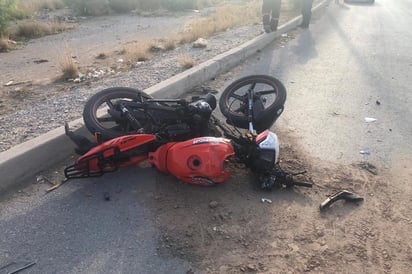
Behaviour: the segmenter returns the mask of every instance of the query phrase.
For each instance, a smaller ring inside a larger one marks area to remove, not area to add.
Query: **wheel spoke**
[[[108,99],[105,101],[108,106],[110,109],[114,109],[114,106],[112,102]]]
[[[244,95],[238,95],[233,93],[230,97],[238,100],[244,103],[246,98],[245,97]]]
[[[275,90],[274,89],[272,90],[266,90],[255,92],[256,95],[262,95],[273,94],[271,93],[275,94]]]

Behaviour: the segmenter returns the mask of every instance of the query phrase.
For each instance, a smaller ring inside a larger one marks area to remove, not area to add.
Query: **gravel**
[[[105,77],[100,79],[74,85],[64,88],[64,92],[55,92],[49,97],[44,98],[41,102],[23,102],[26,106],[21,110],[0,117],[1,131],[0,151],[4,151],[16,145],[38,136],[61,126],[67,121],[71,121],[81,117],[84,105],[88,98],[100,90],[110,87],[119,86],[124,86],[145,89],[171,77],[183,71],[179,63],[182,56],[189,56],[197,61],[197,63],[202,63],[219,54],[238,46],[262,33],[262,25],[253,25],[234,28],[227,31],[208,38],[208,47],[203,49],[193,48],[191,44],[181,46],[171,51],[162,52],[155,54],[151,60],[136,65],[128,71]]]

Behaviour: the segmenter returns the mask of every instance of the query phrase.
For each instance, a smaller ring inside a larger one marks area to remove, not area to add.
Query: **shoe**
[[[270,17],[269,15],[263,15],[262,22],[263,20],[263,26],[264,30],[266,33],[270,33],[271,32]]]

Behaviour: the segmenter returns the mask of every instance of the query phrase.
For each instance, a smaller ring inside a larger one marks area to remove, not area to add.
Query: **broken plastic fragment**
[[[360,202],[364,200],[362,197],[354,193],[350,192],[346,190],[342,190],[330,196],[324,201],[321,203],[320,208],[321,211],[326,209],[329,208],[330,205],[339,200],[343,199],[348,202]]]
[[[270,204],[273,202],[271,200],[266,198],[263,198],[261,199],[262,203],[266,203],[265,202]]]
[[[366,117],[365,116],[365,120],[367,123],[371,123],[377,121],[377,119],[376,118]]]
[[[362,151],[361,149],[360,154],[365,155],[370,155],[370,151],[367,149],[363,150]]]

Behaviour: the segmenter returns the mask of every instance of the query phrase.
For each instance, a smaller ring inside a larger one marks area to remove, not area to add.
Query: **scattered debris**
[[[36,178],[37,183],[44,182],[46,182],[52,185],[53,187],[55,184],[45,176],[43,175],[38,175]]]
[[[67,80],[70,82],[79,83],[88,80],[100,78],[108,74],[114,74],[114,71],[111,69],[105,68],[101,68],[103,69],[97,69],[93,71],[86,74],[84,74],[80,73],[78,77],[73,79],[74,78]]]
[[[64,180],[63,180],[59,183],[58,184],[54,184],[54,185],[45,191],[48,193],[58,188],[66,182],[67,182],[67,179],[66,179]]]
[[[364,200],[362,197],[352,192],[346,190],[342,190],[330,196],[324,201],[322,202],[320,206],[320,210],[322,211],[330,207],[330,205],[339,200],[343,200],[342,199],[348,202],[360,202]]]
[[[377,119],[376,118],[366,117],[365,116],[365,120],[367,123],[371,123],[377,121]]]
[[[31,82],[32,81],[27,81],[15,82],[12,80],[10,81],[3,85],[7,87],[10,86],[21,85],[26,84],[30,84]]]
[[[378,169],[374,165],[367,162],[361,162],[359,165],[361,168],[366,170],[374,175],[378,175],[377,171],[375,170]]]
[[[367,149],[363,149],[365,150],[361,150],[360,153],[360,154],[365,155],[370,155],[370,151]]]
[[[38,60],[34,60],[33,62],[37,64],[45,63],[46,62],[50,62],[48,60],[44,59],[40,59]]]
[[[219,205],[217,201],[212,201],[209,203],[209,207],[213,209],[217,207]]]
[[[288,34],[286,33],[284,33],[280,36],[283,37],[288,37]]]
[[[262,203],[267,203],[271,204],[272,202],[272,200],[265,198],[263,198],[261,199]]]
[[[376,100],[376,105],[381,105],[381,102],[378,100]]]

